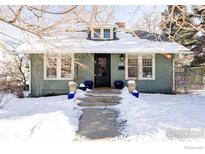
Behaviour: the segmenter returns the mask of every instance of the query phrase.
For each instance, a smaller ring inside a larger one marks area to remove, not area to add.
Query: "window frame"
[[[110,39],[111,37],[111,29],[109,28],[104,28],[103,31],[103,39]],[[105,37],[105,30],[109,30],[109,37]]]
[[[132,54],[125,54],[125,79],[127,80],[131,80],[129,79],[134,80],[155,80],[155,54],[134,54],[130,53]],[[138,77],[129,77],[128,74],[128,55],[135,56],[139,57],[138,58]],[[143,69],[142,62],[143,56],[152,56],[152,77],[148,78],[147,77],[143,77]]]
[[[94,27],[96,28],[92,28],[91,31],[91,39],[98,40],[104,40],[113,39],[114,28],[110,27]],[[110,31],[110,37],[108,38],[104,38],[104,29],[109,29]],[[100,34],[99,37],[95,37],[95,29],[99,29],[100,30]]]
[[[101,37],[101,33],[102,33],[100,28],[94,28],[93,31],[93,38],[96,39],[100,39]],[[97,34],[95,31],[95,30],[99,30],[99,34],[96,38],[95,34],[96,36]]]
[[[56,65],[57,69],[56,68],[57,72],[57,76],[55,78],[51,78],[47,77],[47,58],[48,54],[44,54],[44,80],[73,80],[74,76],[74,53],[70,53],[70,54],[50,54],[50,56],[57,56],[57,67]],[[71,75],[70,73],[69,77],[65,78],[62,78],[61,75],[61,57],[62,55],[65,56],[70,56],[71,58]]]

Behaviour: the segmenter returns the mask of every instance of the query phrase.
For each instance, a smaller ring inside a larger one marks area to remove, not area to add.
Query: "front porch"
[[[79,84],[84,82],[86,80],[91,80],[95,83],[94,87],[100,87],[102,86],[97,86],[95,81],[96,77],[95,66],[97,65],[95,61],[95,53],[77,53],[73,55],[75,60],[73,68],[73,78],[67,79],[54,78],[52,79],[45,79],[45,63],[44,54],[30,54],[31,64],[31,96],[41,96],[50,94],[54,95],[67,93],[68,89],[68,81],[73,80]],[[137,87],[139,91],[144,92],[149,92],[168,93],[172,92],[173,76],[173,56],[169,59],[162,54],[155,54],[155,58],[154,63],[155,63],[154,72],[155,78],[153,80],[140,78],[137,81]],[[119,65],[121,64],[120,56],[122,55],[121,53],[117,54],[111,53],[110,56],[110,64],[108,69],[110,73],[108,81],[110,82],[110,86],[106,85],[108,87],[114,88],[114,82],[117,80],[122,80],[126,84],[128,79],[126,78],[126,74],[129,71],[126,71],[127,65],[126,55],[124,53],[123,56],[125,57],[124,60],[125,69],[119,69]],[[78,64],[82,64],[87,67],[83,67]],[[61,70],[58,67],[57,70]]]

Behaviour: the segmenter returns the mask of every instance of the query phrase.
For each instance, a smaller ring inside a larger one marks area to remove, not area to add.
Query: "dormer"
[[[111,40],[115,40],[117,39],[116,36],[117,25],[113,24],[95,24],[91,26],[88,29],[88,39],[90,40],[94,40],[98,41],[96,40],[103,41]]]

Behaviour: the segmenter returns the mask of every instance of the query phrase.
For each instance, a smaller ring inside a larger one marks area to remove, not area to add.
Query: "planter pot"
[[[118,89],[122,89],[124,86],[124,82],[121,80],[116,80],[114,83],[115,88]]]
[[[86,88],[91,89],[93,88],[93,81],[91,80],[88,80],[84,81],[84,84]]]
[[[139,98],[139,92],[135,90],[132,92],[132,95],[138,98]]]
[[[86,87],[80,87],[78,88],[84,91],[86,91]]]
[[[78,88],[84,91],[86,91],[86,86],[85,85],[81,83]]]
[[[72,90],[71,92],[68,92],[67,97],[68,95],[68,99],[70,99],[74,98],[75,94]]]

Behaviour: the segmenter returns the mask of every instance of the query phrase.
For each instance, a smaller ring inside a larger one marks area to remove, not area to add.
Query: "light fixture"
[[[124,61],[124,55],[122,53],[120,56],[120,61]]]
[[[168,59],[172,58],[171,54],[164,54],[164,56]]]

